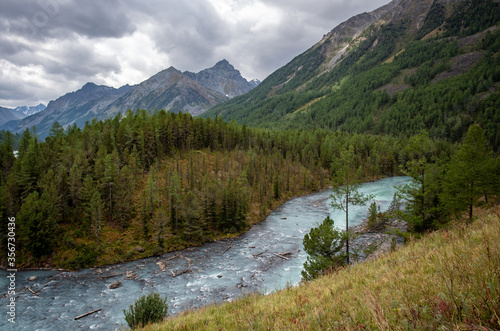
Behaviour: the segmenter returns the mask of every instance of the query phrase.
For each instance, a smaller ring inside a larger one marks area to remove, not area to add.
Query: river
[[[247,292],[269,293],[285,286],[299,284],[302,266],[307,256],[303,250],[302,241],[305,234],[329,214],[340,228],[345,228],[345,214],[329,207],[329,189],[320,192],[292,199],[273,212],[262,222],[236,238],[221,241],[157,257],[98,268],[87,269],[76,272],[42,271],[25,271],[16,273],[15,325],[8,321],[9,301],[7,291],[10,283],[7,271],[0,271],[0,330],[38,330],[98,329],[112,330],[126,325],[123,312],[142,295],[154,291],[168,297],[169,315],[215,302],[231,301]],[[408,183],[410,177],[392,177],[361,185],[361,192],[375,195],[375,200],[383,210],[387,209],[396,190],[393,186]],[[354,226],[366,218],[367,206],[349,207],[349,223]],[[122,281],[123,286],[116,289],[108,289],[113,281]],[[282,252],[292,252],[287,261],[274,254]],[[73,318],[97,309],[103,310],[77,320]],[[126,271],[137,273],[136,279],[124,279]],[[173,277],[171,271],[176,273],[188,269],[192,272]],[[165,263],[165,272],[161,271],[158,263]],[[27,281],[30,276],[37,276],[36,281]],[[39,295],[34,295],[26,287],[30,288]],[[183,256],[175,258],[176,254]]]

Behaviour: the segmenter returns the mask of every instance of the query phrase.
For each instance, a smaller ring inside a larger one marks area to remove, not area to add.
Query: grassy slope
[[[236,329],[283,330],[297,329],[316,330],[332,329],[349,330],[390,330],[417,329],[470,330],[500,329],[500,206],[481,212],[474,224],[455,223],[447,228],[430,234],[419,240],[414,240],[398,251],[363,264],[359,264],[297,287],[286,289],[268,296],[253,294],[232,303],[211,306],[169,319],[162,324],[148,326],[144,330],[232,330]]]

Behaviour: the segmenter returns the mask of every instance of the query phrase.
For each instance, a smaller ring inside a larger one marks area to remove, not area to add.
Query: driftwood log
[[[192,272],[189,268],[178,272],[171,271],[171,276],[174,278],[183,274],[187,273],[191,273]]]
[[[256,258],[261,255],[267,252],[269,250],[266,250],[262,252],[257,254],[253,254],[253,257]]]
[[[38,294],[29,287],[27,286],[25,287],[34,295],[38,296]]]
[[[274,255],[281,258],[285,260],[289,260],[289,258],[285,257],[292,254],[291,252],[283,252],[281,253],[274,253]]]
[[[102,310],[102,308],[95,310],[84,314],[76,317],[75,316],[74,320],[77,320],[86,316],[93,314]]]
[[[119,274],[115,274],[104,276],[100,276],[101,279],[113,278],[114,277],[120,276],[126,274],[124,273],[117,273]]]

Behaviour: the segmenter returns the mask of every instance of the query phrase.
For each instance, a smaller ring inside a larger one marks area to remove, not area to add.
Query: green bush
[[[130,328],[134,329],[134,328],[143,326],[150,323],[154,323],[162,321],[167,315],[168,306],[167,301],[167,297],[161,299],[159,293],[151,293],[141,297],[136,301],[134,305],[130,305],[129,310],[123,310],[126,320]]]

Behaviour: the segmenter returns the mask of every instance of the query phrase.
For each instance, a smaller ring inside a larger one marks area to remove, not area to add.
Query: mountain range
[[[45,109],[47,107],[43,104],[40,104],[36,106],[22,106],[14,108],[10,108],[0,107],[0,125],[1,125],[10,121],[14,121],[22,119],[26,117],[37,113]]]
[[[127,85],[117,89],[112,87],[90,83],[85,84],[81,89],[64,95],[50,102],[44,111],[35,114],[22,119],[11,118],[10,120],[3,120],[4,124],[0,129],[5,129],[17,132],[36,126],[39,137],[43,138],[47,136],[54,122],[58,122],[64,127],[76,124],[78,127],[83,127],[86,121],[90,121],[95,118],[99,120],[113,117],[129,109],[165,109],[174,112],[188,112],[194,115],[198,115],[212,107],[231,98],[248,92],[260,83],[256,80],[248,82],[227,60],[222,60],[213,67],[196,73],[179,71],[173,67],[163,70],[141,83],[133,86]]]
[[[320,128],[351,132],[402,135],[412,135],[425,129],[432,137],[459,141],[471,123],[480,123],[493,145],[500,146],[500,120],[497,109],[500,105],[500,64],[499,46],[500,1],[482,0],[395,0],[374,11],[354,16],[325,35],[320,41],[266,78],[259,86],[243,96],[236,97],[205,112],[202,117],[221,117],[228,121],[232,119],[241,124],[260,127],[288,129],[313,129]]]

